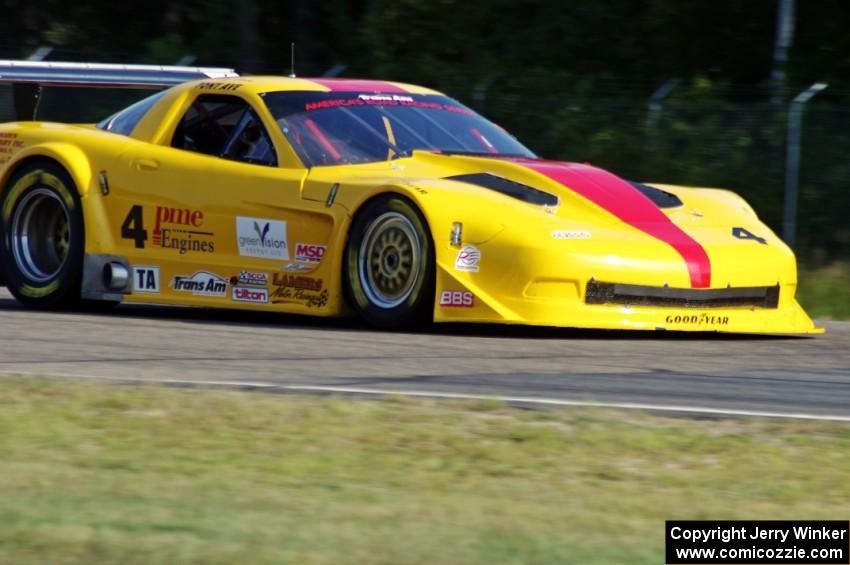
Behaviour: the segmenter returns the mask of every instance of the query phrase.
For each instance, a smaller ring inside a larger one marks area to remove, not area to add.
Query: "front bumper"
[[[781,298],[776,309],[753,306],[694,307],[614,304],[588,304],[579,296],[578,285],[574,284],[574,300],[551,297],[521,298],[495,301],[481,292],[473,291],[476,301],[473,308],[441,308],[438,303],[435,307],[435,322],[450,322],[494,323],[594,329],[631,330],[664,330],[694,332],[718,332],[764,334],[820,334],[825,330],[816,326],[794,298]],[[560,283],[561,290],[570,287],[569,283]]]
[[[762,334],[820,334],[825,330],[816,326],[795,299],[796,282],[774,283],[748,281],[719,288],[693,289],[663,285],[658,277],[646,276],[642,285],[634,278],[618,284],[597,282],[592,279],[572,279],[551,272],[526,279],[525,283],[519,283],[520,277],[505,273],[500,277],[483,276],[479,273],[458,272],[452,265],[438,265],[434,321],[439,322],[493,323],[595,329],[664,330],[695,332],[720,332]],[[469,293],[473,296],[466,305],[461,301],[446,307],[440,303],[441,292]]]

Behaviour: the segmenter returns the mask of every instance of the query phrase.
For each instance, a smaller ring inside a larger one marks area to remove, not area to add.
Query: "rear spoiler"
[[[30,120],[34,119],[43,86],[106,88],[162,89],[189,81],[207,78],[223,78],[239,76],[233,69],[206,67],[106,64],[32,61],[20,60],[0,60],[0,84],[11,84],[13,88],[14,104],[18,120]]]

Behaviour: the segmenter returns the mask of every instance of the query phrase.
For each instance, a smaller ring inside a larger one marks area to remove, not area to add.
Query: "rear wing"
[[[207,78],[222,78],[239,76],[233,69],[206,67],[106,64],[32,61],[20,60],[0,60],[0,84],[12,84],[16,116],[18,120],[34,120],[43,86],[106,88],[162,89],[189,81]]]

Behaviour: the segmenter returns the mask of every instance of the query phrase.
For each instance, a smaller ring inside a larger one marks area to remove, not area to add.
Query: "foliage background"
[[[718,2],[714,0],[637,0],[629,2],[590,0],[289,0],[155,0],[123,3],[103,0],[0,0],[5,17],[0,20],[0,58],[22,58],[44,45],[54,47],[48,59],[172,64],[189,54],[197,64],[233,66],[243,72],[288,73],[290,41],[297,42],[297,72],[303,76],[323,74],[336,65],[343,65],[342,76],[374,77],[425,84],[449,92],[501,124],[543,157],[592,162],[628,178],[730,188],[744,195],[771,226],[780,232],[783,202],[787,105],[795,94],[817,80],[831,85],[807,106],[803,134],[799,236],[801,261],[812,266],[850,257],[850,160],[850,33],[850,2],[842,0],[797,1],[794,36],[784,84],[771,82],[778,1]],[[85,97],[46,95],[43,111],[78,116]],[[648,122],[648,100],[652,93],[669,79],[677,82],[654,126]],[[102,104],[89,108],[93,120],[107,111]]]

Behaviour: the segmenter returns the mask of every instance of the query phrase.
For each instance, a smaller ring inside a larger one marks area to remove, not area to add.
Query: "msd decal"
[[[133,269],[134,274],[133,279],[134,286],[133,291],[143,293],[160,293],[160,270],[158,266],[134,266]]]
[[[285,221],[244,217],[236,217],[236,223],[237,241],[240,255],[268,259],[289,260],[289,256],[287,240],[287,225]]]
[[[257,288],[236,286],[232,288],[231,296],[233,301],[263,304],[267,304],[269,300],[269,293],[267,288]]]
[[[205,271],[199,271],[190,276],[184,276],[178,275],[174,277],[172,285],[175,291],[182,292],[191,292],[194,296],[225,297],[228,283],[228,280],[215,274]]]
[[[478,262],[480,261],[481,255],[479,251],[475,246],[467,245],[458,252],[455,263],[455,270],[470,272],[479,272]]]
[[[442,291],[440,297],[439,303],[440,307],[470,307],[474,306],[474,295],[468,291]]]
[[[326,251],[326,246],[314,244],[309,244],[299,243],[296,245],[295,260],[297,261],[313,263],[320,263]]]

